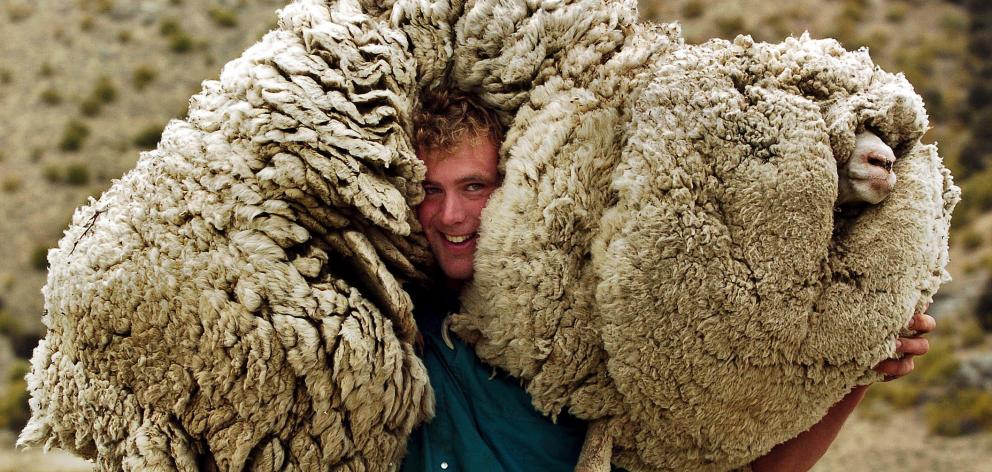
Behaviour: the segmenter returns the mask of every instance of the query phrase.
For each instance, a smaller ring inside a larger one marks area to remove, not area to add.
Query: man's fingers
[[[909,328],[922,335],[930,332],[934,330],[936,326],[936,320],[930,315],[923,313],[919,313],[914,315],[909,325]]]
[[[926,354],[929,350],[929,342],[926,338],[918,337],[911,338],[898,338],[896,352],[911,355],[921,355]]]
[[[915,366],[912,356],[907,356],[900,359],[890,359],[880,362],[874,369],[875,371],[885,375],[885,380],[891,380],[905,375],[911,372]]]

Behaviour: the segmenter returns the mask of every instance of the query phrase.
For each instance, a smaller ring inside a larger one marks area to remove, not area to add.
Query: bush
[[[15,193],[21,188],[23,183],[21,178],[15,175],[6,175],[0,183],[0,189],[5,193],[10,194]]]
[[[992,279],[989,279],[986,283],[984,288],[978,298],[975,308],[975,314],[980,325],[987,332],[992,332]]]
[[[681,13],[684,18],[693,19],[702,16],[705,10],[704,6],[700,0],[689,0],[682,6]]]
[[[116,100],[118,93],[116,88],[112,81],[106,76],[101,76],[97,81],[92,91],[91,95],[101,102],[104,103],[110,103]]]
[[[961,325],[959,338],[962,347],[967,348],[973,348],[983,344],[985,337],[985,333],[978,322],[974,319],[970,318]]]
[[[56,88],[49,87],[42,92],[40,96],[41,101],[45,104],[51,106],[58,105],[62,103],[62,97],[60,92]]]
[[[34,7],[31,2],[22,1],[20,2],[9,2],[6,6],[6,12],[9,20],[13,23],[19,22],[30,17],[34,12]]]
[[[54,69],[52,65],[46,61],[39,67],[39,75],[42,77],[51,77],[54,73]]]
[[[48,267],[47,254],[49,249],[48,246],[44,246],[38,245],[32,250],[29,261],[32,268],[39,271],[46,271]]]
[[[928,426],[932,433],[945,436],[957,436],[992,429],[992,392],[971,388],[952,391],[928,404],[925,410],[925,414]]]
[[[62,177],[62,173],[59,167],[53,164],[50,164],[45,166],[41,169],[41,173],[43,178],[50,183],[58,183]]]
[[[890,22],[898,23],[904,20],[909,10],[908,5],[901,3],[891,3],[887,8],[885,15],[886,20]]]
[[[192,38],[184,32],[180,32],[170,37],[169,42],[169,49],[176,53],[186,53],[192,50],[194,45],[194,42]]]
[[[96,97],[90,96],[83,100],[80,104],[80,113],[88,117],[92,117],[98,115],[102,109],[102,104]]]
[[[945,33],[954,34],[958,34],[968,30],[969,26],[969,21],[967,17],[955,12],[948,12],[941,16],[940,25]]]
[[[135,88],[140,91],[144,89],[157,78],[157,71],[149,65],[142,65],[135,68],[132,73],[132,82]]]
[[[9,84],[13,81],[13,77],[12,72],[8,69],[4,68],[0,70],[0,84]]]
[[[60,150],[72,152],[80,150],[88,137],[90,133],[89,127],[84,123],[76,119],[70,119],[66,124],[59,144]]]
[[[179,33],[182,31],[180,26],[177,20],[170,18],[166,18],[161,21],[159,28],[159,33],[163,36],[169,37]]]
[[[125,44],[130,43],[132,39],[132,33],[128,30],[122,30],[118,32],[117,37],[118,42]]]
[[[969,229],[961,235],[960,243],[963,247],[968,250],[973,250],[979,248],[983,243],[984,239],[981,233],[973,229]]]
[[[90,178],[90,173],[88,168],[85,164],[77,163],[71,163],[66,166],[62,177],[64,182],[67,184],[76,186],[88,184]]]
[[[743,17],[738,14],[728,14],[718,17],[716,20],[716,25],[719,31],[719,35],[724,38],[732,38],[739,34],[743,33],[745,28],[745,23]]]
[[[7,376],[0,387],[0,424],[0,428],[6,428],[16,431],[22,429],[30,417],[30,409],[28,403],[29,397],[25,376],[30,371],[30,366],[27,361],[17,359],[12,364]]]
[[[95,20],[90,16],[85,16],[80,23],[80,29],[83,31],[90,31],[94,28]]]
[[[208,10],[208,14],[211,20],[218,26],[228,28],[232,28],[237,26],[237,16],[234,10],[229,9],[218,6],[213,6]]]
[[[141,149],[154,149],[161,137],[163,127],[159,125],[152,125],[144,128],[134,137],[133,142],[135,146]]]

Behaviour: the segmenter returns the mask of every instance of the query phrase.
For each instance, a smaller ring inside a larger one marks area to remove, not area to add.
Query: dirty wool
[[[101,470],[389,470],[397,467],[410,430],[433,414],[433,395],[415,349],[417,334],[406,286],[428,283],[431,259],[412,210],[422,197],[424,169],[410,147],[410,117],[422,90],[444,86],[472,92],[497,111],[508,127],[499,165],[505,181],[483,212],[475,274],[449,324],[486,361],[520,378],[538,410],[554,418],[565,410],[592,424],[579,469],[608,470],[610,462],[633,471],[737,469],[809,427],[853,387],[877,380],[870,367],[895,353],[895,339],[947,278],[947,230],[959,193],[933,146],[920,142],[928,123],[923,103],[904,77],[877,69],[866,51],[846,52],[836,41],[794,37],[773,45],[745,37],[686,46],[676,25],[638,24],[635,1],[296,1],[280,11],[280,26],[229,64],[192,99],[187,118],[169,123],[160,144],[99,198],[79,209],[58,248],[52,250],[45,294],[47,334],[35,351],[29,381],[32,415],[19,444],[63,448],[94,460]],[[895,156],[892,192],[876,204],[839,199],[838,184],[866,132]]]

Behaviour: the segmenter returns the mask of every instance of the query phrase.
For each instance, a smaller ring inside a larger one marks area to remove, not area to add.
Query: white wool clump
[[[575,1],[548,9],[523,2],[479,2],[463,14],[456,45],[452,82],[477,91],[499,108],[520,105],[502,148],[504,181],[484,210],[473,283],[463,292],[462,313],[453,317],[451,329],[473,344],[480,357],[522,379],[537,408],[553,417],[564,409],[594,423],[580,469],[605,471],[609,460],[630,470],[725,470],[741,467],[813,425],[853,387],[877,379],[870,367],[895,353],[895,340],[914,313],[923,310],[947,275],[947,229],[959,193],[932,146],[919,142],[928,125],[922,101],[904,78],[875,68],[866,52],[847,52],[835,41],[793,37],[780,44],[756,43],[747,37],[692,46],[682,44],[674,27],[634,25],[620,3]],[[882,204],[855,209],[838,208],[838,168],[848,163],[860,132],[874,132],[895,151],[897,184]],[[557,32],[577,32],[563,51]]]
[[[35,351],[29,383],[33,416],[19,444],[57,446],[94,459],[101,469],[391,470],[398,466],[409,431],[433,412],[432,392],[413,348],[417,335],[405,282],[423,282],[430,257],[411,208],[422,199],[423,166],[410,148],[410,113],[424,87],[454,87],[477,93],[511,125],[500,153],[504,182],[484,211],[473,283],[463,292],[463,310],[450,324],[486,361],[520,377],[539,410],[554,417],[565,410],[592,423],[579,469],[606,470],[611,462],[631,470],[726,470],[742,466],[807,428],[852,387],[875,379],[871,366],[894,353],[894,339],[947,278],[947,228],[959,193],[932,146],[919,142],[928,122],[921,101],[904,78],[876,69],[866,52],[846,52],[835,41],[793,37],[780,44],[755,43],[749,37],[685,46],[676,25],[637,25],[635,2],[602,0],[436,1],[297,0],[282,10],[280,27],[228,65],[192,99],[188,119],[170,123],[159,146],[101,197],[79,210],[51,259],[46,299],[48,334]],[[838,177],[865,131],[878,136],[896,157],[896,186],[879,205],[837,209]]]
[[[416,332],[410,299],[400,284],[421,279],[430,257],[410,207],[420,199],[424,169],[409,145],[410,109],[415,87],[415,66],[403,35],[344,3],[331,7],[315,1],[299,1],[282,11],[281,26],[226,66],[219,81],[205,81],[202,92],[192,98],[187,120],[170,122],[156,151],[143,154],[136,167],[99,198],[78,210],[59,247],[49,253],[50,271],[45,291],[47,335],[35,351],[29,381],[32,417],[19,440],[21,446],[59,447],[94,460],[100,470],[382,470],[401,459],[410,430],[433,413],[433,400],[425,369],[413,350]]]

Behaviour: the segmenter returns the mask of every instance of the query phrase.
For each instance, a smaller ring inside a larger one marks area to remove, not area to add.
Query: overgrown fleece
[[[921,101],[904,78],[875,69],[866,52],[844,52],[834,40],[789,39],[780,44],[714,41],[698,46],[683,45],[676,25],[638,25],[633,1],[296,1],[282,10],[280,24],[192,98],[188,119],[170,122],[158,147],[103,195],[78,211],[59,247],[48,254],[51,267],[45,291],[48,333],[35,352],[29,383],[33,416],[19,444],[57,446],[94,459],[101,470],[372,470],[395,469],[411,429],[432,414],[433,396],[413,346],[417,335],[404,282],[423,281],[431,260],[411,209],[420,199],[424,169],[410,147],[410,113],[420,90],[436,85],[475,91],[511,124],[501,152],[505,181],[484,212],[475,280],[463,294],[464,311],[453,318],[451,328],[474,345],[482,358],[520,377],[540,410],[554,415],[565,409],[593,423],[592,456],[635,470],[724,470],[739,467],[811,425],[853,386],[873,380],[871,366],[894,353],[895,336],[946,279],[947,227],[959,193],[932,146],[919,141],[928,124]],[[869,128],[896,150],[898,183],[889,198],[877,206],[836,212],[837,166],[851,155],[857,133]]]

